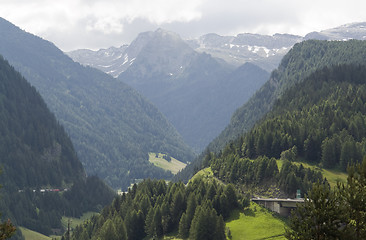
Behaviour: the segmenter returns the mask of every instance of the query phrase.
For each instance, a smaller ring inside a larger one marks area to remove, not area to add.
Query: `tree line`
[[[224,219],[227,219],[231,211],[241,206],[248,205],[249,199],[238,194],[233,185],[230,184],[226,186],[215,181],[205,181],[202,177],[193,179],[186,187],[182,182],[168,184],[163,180],[152,180],[148,179],[134,186],[121,196],[116,197],[111,205],[103,209],[100,215],[94,216],[88,221],[74,229],[71,239],[77,240],[92,239],[104,239],[108,240],[117,239],[142,239],[146,237],[155,238],[159,238],[168,233],[177,232],[181,238],[198,239],[226,239]]]
[[[306,197],[304,204],[300,205],[293,213],[288,227],[285,234],[287,239],[294,239],[298,240],[307,239],[353,239],[357,240],[366,239],[366,159],[361,163],[350,165],[348,169],[348,176],[346,185],[339,183],[333,190],[329,186],[318,183],[314,184],[312,189]]]
[[[272,111],[249,132],[244,138],[241,150],[242,155],[252,159],[262,156],[280,158],[282,152],[286,151],[289,153],[294,147],[296,150],[296,158],[301,158],[306,161],[319,164],[326,168],[337,167],[345,171],[348,164],[354,162],[360,162],[366,153],[366,130],[365,126],[366,114],[366,67],[362,65],[338,65],[330,68],[326,67],[317,71],[306,80],[285,92],[282,97],[277,100]],[[286,158],[286,153],[282,156]]]
[[[33,87],[0,56],[0,161],[2,172],[0,176],[0,182],[4,185],[1,193],[0,210],[5,218],[9,218],[15,226],[23,226],[47,235],[51,234],[53,228],[62,230],[61,219],[62,215],[73,216],[80,216],[84,211],[99,210],[113,199],[115,193],[96,177],[86,177],[83,167],[78,158],[70,139],[63,128],[47,107],[37,90]],[[32,189],[47,188],[45,187],[62,188],[69,188],[70,191],[63,193],[34,193]],[[22,239],[21,232],[17,231],[12,239]]]

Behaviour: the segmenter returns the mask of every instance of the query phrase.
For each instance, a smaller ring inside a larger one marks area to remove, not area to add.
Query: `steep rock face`
[[[271,71],[277,67],[281,59],[291,48],[294,44],[300,42],[303,38],[299,36],[287,34],[276,34],[272,36],[256,34],[245,33],[234,36],[222,36],[215,34],[208,34],[203,36],[198,39],[188,41],[190,44],[197,52],[205,52],[212,55],[214,57],[222,59],[234,66],[238,66],[248,62],[255,64],[268,71]]]
[[[97,51],[94,51],[86,49],[75,50],[75,51],[68,53],[71,58],[75,61],[84,64],[84,65],[96,68],[111,75],[111,76],[116,77],[130,65],[124,65],[132,62],[128,58],[128,57],[125,53],[126,48],[129,46],[125,45],[118,48],[112,47],[108,49],[101,49]]]
[[[223,59],[229,63],[237,66],[247,62],[253,63],[268,71],[274,70],[278,65],[285,54],[291,49],[293,45],[302,41],[311,39],[318,40],[332,40],[343,41],[353,39],[362,40],[366,40],[366,22],[347,24],[318,32],[313,32],[306,35],[305,37],[287,34],[274,34],[273,36],[247,33],[239,34],[236,36],[222,36],[215,34],[208,34],[196,39],[188,41],[191,46],[196,50],[200,52],[205,52],[210,54],[214,57]]]
[[[36,87],[45,100],[48,106],[65,128],[74,143],[77,153],[84,165],[88,174],[96,174],[104,179],[114,187],[126,187],[137,178],[154,177],[170,177],[170,175],[148,163],[148,152],[163,152],[183,161],[192,161],[193,153],[173,127],[161,113],[150,103],[134,90],[125,84],[100,71],[88,67],[84,67],[74,62],[51,43],[21,30],[5,20],[0,18],[0,54],[4,55],[15,68],[21,72],[32,85]]]

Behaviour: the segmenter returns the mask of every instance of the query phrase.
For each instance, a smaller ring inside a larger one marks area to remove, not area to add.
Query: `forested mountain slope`
[[[166,234],[178,235],[182,239],[189,239],[198,240],[203,239],[222,240],[226,240],[224,219],[227,219],[232,210],[242,207],[243,202],[247,207],[249,202],[249,198],[244,198],[238,194],[233,185],[226,186],[216,182],[210,182],[198,177],[186,186],[182,183],[167,183],[161,180],[146,180],[129,190],[128,193],[114,199],[113,203],[104,209],[99,216],[95,216],[89,221],[77,227],[73,233],[71,239],[75,240],[94,239],[132,239],[136,240],[149,238],[150,239],[162,238]]]
[[[20,225],[49,235],[52,229],[58,229],[62,232],[61,215],[78,216],[86,211],[95,211],[110,202],[114,195],[112,190],[96,177],[87,177],[70,140],[64,129],[49,110],[38,92],[0,56],[0,161],[1,169],[0,182],[3,187],[1,192],[0,211],[5,217],[9,218],[18,226]],[[21,239],[19,230],[14,238]],[[70,190],[61,194],[64,189]]]
[[[345,171],[348,165],[354,163],[360,163],[366,154],[366,130],[365,126],[366,114],[366,65],[349,64],[320,68],[304,80],[285,91],[275,103],[272,110],[247,133],[240,137],[230,144],[218,155],[208,154],[205,159],[205,165],[210,165],[215,175],[226,182],[248,184],[257,184],[267,178],[278,181],[279,187],[285,191],[294,191],[300,188],[303,192],[308,190],[310,186],[306,181],[313,182],[319,180],[318,176],[299,169],[294,171],[294,175],[288,172],[284,178],[283,172],[288,170],[290,161],[305,161],[326,168],[338,168]],[[285,161],[279,174],[273,174],[272,165],[276,165],[273,161],[280,158]]]
[[[148,152],[159,152],[166,153],[184,162],[193,160],[193,153],[174,128],[157,109],[134,90],[125,84],[95,69],[84,67],[74,62],[51,43],[21,30],[4,19],[0,19],[0,52],[15,68],[21,72],[32,85],[36,87],[45,100],[50,109],[65,128],[72,140],[78,155],[88,174],[95,174],[103,178],[114,187],[120,187],[125,188],[136,179],[148,177],[168,178],[172,176],[148,163]]]
[[[272,111],[249,132],[244,139],[242,150],[245,155],[251,158],[261,155],[279,158],[281,153],[296,146],[298,156],[309,162],[321,163],[325,168],[336,167],[346,170],[347,165],[353,162],[361,162],[366,153],[366,131],[365,127],[366,113],[366,65],[349,64],[323,68],[310,75],[305,81],[296,84],[282,95],[275,103]]]
[[[271,77],[259,91],[246,103],[235,112],[230,123],[222,133],[209,145],[209,149],[216,151],[222,149],[225,144],[251,129],[255,122],[262,118],[271,108],[274,102],[284,91],[298,82],[300,82],[318,69],[323,67],[347,63],[358,63],[363,64],[366,60],[366,41],[351,40],[346,42],[332,41],[326,41],[310,40],[296,44],[282,60],[278,68],[271,73]]]
[[[35,88],[30,86],[28,82],[18,73],[0,56],[0,73],[1,79],[0,97],[1,103],[0,108],[1,116],[1,138],[2,142],[0,151],[2,168],[4,172],[1,176],[2,184],[7,188],[21,189],[26,186],[31,187],[37,187],[47,185],[58,186],[70,184],[84,177],[85,173],[71,142],[61,125],[57,123],[55,117],[51,113]]]
[[[205,152],[218,152],[223,150],[224,146],[250,130],[257,121],[259,120],[272,108],[273,104],[284,91],[297,83],[302,81],[319,68],[341,64],[363,64],[366,60],[366,41],[352,40],[344,42],[336,41],[327,41],[310,40],[296,44],[282,60],[278,68],[272,72],[270,78],[250,99],[250,100],[237,110],[232,117],[230,123],[220,135],[213,141],[208,146]],[[187,166],[177,177],[177,178],[186,180],[193,175],[194,171],[200,169],[205,154],[203,154],[192,164]]]
[[[326,168],[333,167],[343,168],[349,163],[360,162],[366,151],[366,130],[364,122],[366,118],[366,66],[357,64],[345,64],[321,68],[311,74],[301,82],[295,84],[284,92],[274,104],[272,110],[247,133],[226,146],[219,154],[208,153],[205,157],[204,165],[211,167],[213,174],[225,183],[230,184],[225,187],[215,181],[213,183],[203,177],[192,179],[185,188],[182,183],[166,184],[162,182],[146,181],[131,189],[127,194],[115,199],[112,205],[104,209],[100,216],[81,226],[74,232],[73,239],[102,238],[110,233],[125,240],[132,236],[136,239],[141,239],[145,236],[158,237],[175,230],[183,238],[197,239],[197,229],[204,231],[208,228],[218,231],[215,236],[221,233],[222,225],[220,218],[209,223],[209,219],[216,218],[219,213],[224,219],[233,208],[246,206],[248,199],[236,194],[235,190],[262,196],[285,197],[294,197],[297,189],[306,194],[314,182],[327,183],[319,171],[311,169],[292,163],[299,160],[315,163]],[[278,168],[276,160],[283,160],[282,168]]]

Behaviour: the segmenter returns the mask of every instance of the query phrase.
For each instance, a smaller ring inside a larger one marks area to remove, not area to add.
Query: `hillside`
[[[98,175],[115,188],[125,188],[136,179],[149,177],[164,178],[171,178],[171,174],[153,166],[148,161],[148,152],[155,152],[167,153],[183,162],[191,161],[194,155],[190,148],[186,145],[179,134],[163,115],[152,104],[130,87],[106,74],[89,67],[84,67],[74,62],[51,43],[21,30],[4,19],[0,19],[0,53],[18,70],[23,74],[26,78],[40,93],[51,110],[70,136],[79,157],[89,175]]]
[[[366,117],[366,109],[364,105],[366,101],[366,66],[357,64],[346,65],[321,68],[300,83],[296,84],[282,95],[275,103],[272,111],[260,122],[254,127],[244,139],[242,151],[250,158],[262,155],[279,158],[282,152],[296,147],[298,156],[306,161],[320,164],[326,168],[338,167],[345,171],[349,163],[356,162],[361,162],[366,153],[364,149],[366,133],[364,126],[364,121]]]
[[[244,190],[248,188],[257,193],[265,186],[274,189],[293,197],[296,189],[300,189],[305,194],[311,186],[311,182],[323,181],[320,172],[299,164],[291,164],[291,162],[302,161],[317,165],[322,168],[345,171],[348,165],[355,163],[360,163],[366,154],[365,131],[364,122],[366,118],[366,66],[357,64],[347,64],[321,68],[307,78],[286,90],[275,103],[272,110],[247,133],[226,146],[220,154],[215,155],[211,153],[205,157],[204,165],[211,166],[214,175],[225,182],[239,184]],[[280,159],[284,161],[279,170],[275,159]],[[326,176],[331,176],[333,182],[335,177],[328,172]]]
[[[280,66],[276,70],[272,72],[270,78],[246,103],[236,110],[231,119],[230,123],[221,134],[212,141],[201,155],[191,164],[176,176],[176,179],[181,179],[186,181],[201,167],[207,152],[221,152],[227,144],[251,130],[255,123],[268,113],[276,100],[282,95],[285,90],[297,83],[302,81],[318,69],[327,66],[348,63],[363,64],[366,59],[366,41],[351,40],[346,42],[332,41],[327,41],[309,40],[296,44],[282,60]]]
[[[91,239],[98,238],[105,239],[109,238],[114,239],[132,239],[161,238],[167,234],[175,234],[179,232],[179,236],[185,239],[213,239],[222,240],[226,239],[224,219],[228,218],[233,210],[241,206],[242,202],[249,202],[249,199],[245,198],[237,193],[232,185],[225,186],[216,182],[207,182],[202,178],[197,178],[186,186],[182,183],[167,183],[161,180],[146,180],[136,185],[125,194],[115,199],[112,204],[105,208],[99,216],[96,216],[86,223],[75,228],[71,239],[75,240],[82,239]]]
[[[0,211],[5,218],[10,218],[15,225],[25,227],[46,234],[51,234],[53,229],[58,229],[62,233],[61,220],[61,215],[77,216],[86,211],[97,210],[111,201],[115,194],[101,180],[95,177],[86,177],[85,172],[69,138],[63,127],[58,123],[55,117],[49,110],[38,92],[11,66],[0,55],[0,138],[1,146],[0,150],[1,168],[0,182],[3,187],[1,194]],[[20,231],[17,232],[15,239],[21,239]],[[95,192],[101,194],[96,197]]]
[[[226,223],[226,227],[229,229],[233,240],[239,240],[243,239],[252,240],[262,239],[281,240],[286,239],[284,236],[285,228],[287,225],[285,220],[262,206],[255,203],[251,201],[251,207],[243,211],[234,211],[232,215]]]
[[[366,42],[362,41],[352,40],[345,42],[333,42],[310,40],[295,45],[286,56],[282,59],[281,63],[277,69],[271,73],[271,77],[261,88],[261,89],[252,96],[249,101],[236,110],[231,119],[230,123],[220,135],[213,141],[209,144],[208,148],[212,151],[217,151],[223,148],[229,142],[251,129],[253,125],[267,113],[272,107],[275,101],[284,91],[298,82],[302,81],[312,73],[318,69],[326,66],[330,66],[340,64],[363,63],[366,59]]]
[[[83,178],[85,174],[82,166],[78,159],[71,142],[64,130],[62,126],[58,124],[54,116],[48,109],[38,92],[0,56],[1,89],[0,87],[1,137],[2,142],[0,150],[1,162],[3,173],[0,177],[2,183],[6,188],[23,189],[25,186],[30,187],[37,187],[46,185],[57,186],[67,186],[75,181]]]
[[[219,154],[208,153],[203,162],[210,167],[196,175],[187,185],[185,191],[181,183],[169,183],[167,190],[163,190],[166,183],[154,183],[146,181],[136,187],[102,212],[103,216],[114,216],[113,212],[120,211],[126,215],[124,202],[135,202],[135,207],[129,211],[141,212],[140,220],[147,226],[153,222],[154,226],[145,228],[145,234],[152,236],[150,230],[158,236],[172,232],[164,229],[166,221],[163,212],[170,213],[175,212],[178,199],[182,199],[182,210],[179,215],[179,234],[183,234],[185,229],[189,234],[190,239],[197,239],[195,233],[196,215],[201,214],[202,208],[197,206],[194,217],[187,221],[192,223],[189,232],[186,220],[194,194],[197,199],[209,199],[208,204],[214,208],[217,214],[227,220],[226,225],[237,239],[244,236],[251,239],[255,236],[283,238],[285,224],[268,215],[268,212],[252,207],[241,212],[237,210],[248,206],[249,199],[239,194],[236,198],[231,192],[230,188],[247,196],[293,197],[299,188],[302,194],[307,194],[312,185],[318,182],[327,184],[328,182],[317,169],[294,162],[301,160],[316,164],[321,167],[342,169],[352,162],[360,162],[366,153],[365,135],[366,131],[363,122],[366,118],[366,66],[358,64],[345,64],[320,68],[303,80],[290,87],[276,100],[271,111],[247,133],[226,146]],[[87,237],[104,236],[106,229],[125,225],[128,237],[134,232],[129,232],[130,217],[126,217],[126,222],[119,221],[115,218],[104,218],[105,225],[94,228],[94,232]],[[241,199],[232,203],[238,207],[225,211],[225,194],[228,199]],[[151,197],[154,193],[166,191],[153,203],[143,199],[146,193]],[[271,226],[271,231],[261,231],[259,227],[253,227],[253,222],[260,225],[261,221]],[[81,239],[89,225],[83,225],[74,236],[74,239]],[[147,215],[142,213],[146,206],[155,207]],[[200,227],[217,226],[212,222]],[[171,202],[170,208],[164,205],[164,201]],[[245,229],[239,231],[238,223]],[[219,188],[228,184],[223,190]],[[280,168],[277,166],[280,158]],[[99,220],[93,219],[94,224]],[[219,192],[224,194],[218,197]]]

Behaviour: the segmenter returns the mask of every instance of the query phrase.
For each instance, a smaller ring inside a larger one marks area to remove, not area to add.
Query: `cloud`
[[[23,29],[53,42],[63,50],[69,50],[79,48],[91,48],[95,49],[112,46],[118,46],[124,43],[129,43],[136,37],[139,32],[152,31],[159,27],[174,31],[187,38],[200,36],[206,33],[213,32],[223,35],[235,35],[242,32],[249,32],[267,34],[273,34],[277,32],[297,34],[303,35],[311,31],[317,31],[355,21],[365,21],[364,9],[366,9],[366,1],[353,0],[343,1],[324,0],[320,1],[316,0],[299,1],[287,0],[258,0],[254,1],[242,0],[109,0],[66,0],[60,1],[38,0],[1,0],[0,15]]]
[[[197,0],[125,0],[67,0],[59,1],[37,0],[33,1],[19,0],[2,0],[0,11],[0,15],[24,29],[35,34],[55,40],[55,35],[61,37],[61,32],[71,37],[70,33],[75,34],[75,42],[81,41],[80,38],[90,35],[93,33],[97,39],[101,38],[95,34],[100,34],[105,36],[105,38],[122,34],[127,25],[143,21],[149,25],[157,26],[165,23],[182,22],[186,23],[201,18],[201,13],[198,9],[204,1]],[[62,46],[66,40],[60,41]]]

